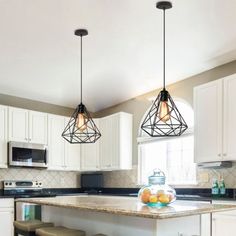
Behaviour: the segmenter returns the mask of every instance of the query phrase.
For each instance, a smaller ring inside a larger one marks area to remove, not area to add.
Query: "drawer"
[[[0,208],[14,208],[14,199],[12,198],[0,198]]]

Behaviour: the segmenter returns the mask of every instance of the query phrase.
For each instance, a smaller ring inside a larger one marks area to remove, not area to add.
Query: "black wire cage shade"
[[[166,88],[165,87],[165,61],[166,57],[165,52],[165,10],[172,8],[172,3],[168,1],[161,1],[156,4],[156,8],[163,10],[163,90],[161,91],[152,105],[143,122],[140,128],[146,133],[152,137],[175,136],[180,136],[188,127],[186,123]]]
[[[101,136],[101,134],[96,125],[92,119],[89,112],[87,110],[85,106],[81,103],[77,107],[71,117],[62,134],[63,138],[67,140],[68,142],[73,143],[95,143]]]
[[[152,105],[141,126],[142,130],[149,135],[153,137],[170,136],[180,136],[188,127],[185,121],[180,113],[168,91],[164,90],[162,90]],[[167,110],[162,115],[163,111],[163,109]]]
[[[81,61],[80,59],[81,65],[81,94],[80,92],[81,98],[81,103],[77,106],[64,130],[62,134],[62,137],[70,143],[74,144],[83,143],[95,143],[101,136],[101,134],[93,120],[89,112],[85,106],[82,102],[82,37],[87,35],[88,31],[84,29],[79,29],[75,31],[75,35],[81,37]]]

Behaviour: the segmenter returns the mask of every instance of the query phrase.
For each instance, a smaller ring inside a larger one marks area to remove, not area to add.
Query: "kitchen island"
[[[147,236],[179,236],[177,235],[190,236],[194,235],[211,236],[211,213],[215,212],[236,210],[236,206],[228,205],[216,205],[203,202],[177,201],[166,207],[149,207],[139,202],[137,198],[129,197],[120,197],[84,195],[82,196],[67,196],[52,198],[44,198],[18,199],[17,201],[37,204],[42,205],[42,217],[44,221],[52,221],[57,225],[61,225],[73,228],[77,228],[85,230],[88,236],[97,233],[103,233],[110,236],[136,236],[140,235]]]

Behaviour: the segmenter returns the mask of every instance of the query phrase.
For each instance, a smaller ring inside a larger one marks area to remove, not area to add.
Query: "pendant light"
[[[82,37],[88,35],[88,31],[85,29],[79,29],[74,31],[76,36],[80,36],[81,41],[80,39],[81,47],[80,54],[81,72],[80,70],[81,88],[80,86],[81,92],[80,94],[81,98],[81,102],[76,108],[71,117],[62,134],[62,137],[68,141],[70,143],[93,143],[97,141],[101,136],[101,134],[97,127],[92,119],[90,114],[83,103],[82,102]]]
[[[172,8],[172,3],[168,1],[161,1],[156,4],[156,8],[163,10],[163,88],[152,105],[141,126],[142,130],[152,137],[175,136],[180,136],[188,127],[185,121],[178,110],[173,100],[168,92],[165,87],[165,10]]]

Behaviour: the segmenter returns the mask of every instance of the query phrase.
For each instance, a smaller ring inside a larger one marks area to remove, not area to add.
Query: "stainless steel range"
[[[40,181],[25,181],[5,180],[7,181],[3,181],[4,195],[16,198],[22,198],[43,197],[54,197],[56,196],[49,193],[45,190],[43,188],[43,183]],[[32,220],[36,219],[40,220],[41,218],[41,207],[42,206],[33,204],[17,202],[15,207],[16,211],[16,219],[19,220]]]
[[[53,197],[56,196],[49,193],[45,190],[43,188],[43,183],[40,181],[25,181],[5,180],[7,181],[3,181],[4,195],[9,196],[13,196],[14,198],[37,197]]]

